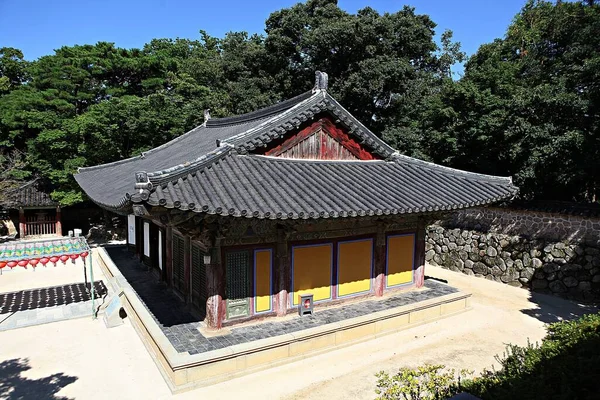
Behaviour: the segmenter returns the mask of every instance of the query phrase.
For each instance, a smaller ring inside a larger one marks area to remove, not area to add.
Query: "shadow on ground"
[[[185,304],[169,291],[164,284],[157,281],[152,272],[123,246],[106,246],[105,248],[114,263],[159,323],[165,327],[202,321],[201,318],[193,316],[186,308]]]
[[[55,396],[61,389],[74,382],[79,378],[61,373],[57,373],[40,379],[32,379],[22,376],[22,373],[30,369],[29,360],[20,358],[0,362],[0,398],[10,400],[25,399],[48,400],[68,400],[68,398],[63,396]]]
[[[87,301],[91,300],[90,286],[86,279],[86,283],[76,283],[65,285],[17,291],[18,292],[0,293],[0,314],[14,313],[21,311],[51,307],[62,306],[74,303]],[[105,297],[107,293],[107,289],[102,280],[94,282],[95,294],[97,299]]]
[[[425,275],[424,279],[427,280],[432,280],[447,284],[448,284],[448,280],[436,277]]]
[[[568,300],[552,295],[534,292],[529,292],[529,300],[537,305],[537,308],[522,309],[521,312],[545,323],[551,323],[566,320],[572,320],[580,317],[586,314],[595,313],[599,311],[598,305],[590,303],[582,303],[572,300]]]

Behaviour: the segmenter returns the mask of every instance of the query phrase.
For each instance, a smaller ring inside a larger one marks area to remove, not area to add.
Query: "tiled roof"
[[[276,219],[314,218],[401,214],[455,209],[490,203],[511,197],[516,193],[517,188],[511,184],[510,179],[467,173],[419,161],[406,157],[395,158],[391,161],[322,161],[285,159],[253,155],[229,154],[212,164],[187,175],[154,187],[147,200],[150,205],[214,214]],[[132,200],[141,201],[139,196],[134,196]]]
[[[135,173],[139,171],[161,171],[178,167],[188,166],[195,161],[218,149],[217,142],[247,131],[274,117],[293,106],[311,97],[312,93],[308,92],[289,100],[255,112],[239,116],[220,119],[209,119],[206,124],[202,125],[163,145],[135,157],[111,163],[85,168],[81,168],[75,176],[77,182],[92,200],[103,207],[118,210],[126,207],[128,203],[126,193],[132,193],[135,181]]]
[[[75,178],[91,199],[103,207],[122,212],[130,210],[132,202],[147,202],[151,205],[216,214],[265,218],[307,218],[408,213],[453,209],[485,204],[511,197],[518,191],[509,178],[492,177],[452,169],[402,156],[361,124],[324,90],[315,90],[278,104],[246,115],[208,121],[203,125],[164,145],[136,157],[109,164],[81,169]],[[381,157],[382,161],[327,161],[278,159],[250,154],[257,149],[324,114],[330,115],[364,146]],[[146,172],[151,183],[142,189],[134,189],[136,181],[135,174],[140,171]]]
[[[27,207],[51,207],[58,206],[58,203],[52,200],[50,196],[50,188],[40,179],[35,179],[15,189],[7,194],[8,206],[10,208]]]

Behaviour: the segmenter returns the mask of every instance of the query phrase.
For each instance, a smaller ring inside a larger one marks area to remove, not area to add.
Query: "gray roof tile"
[[[52,189],[48,183],[41,179],[37,179],[37,178],[7,193],[7,197],[6,206],[10,208],[29,207],[56,207],[59,203],[53,200],[50,195]]]
[[[231,153],[215,163],[179,179],[156,187],[149,197],[148,204],[214,214],[279,219],[295,218],[342,217],[361,215],[386,215],[456,209],[489,203],[512,197],[518,191],[509,179],[462,172],[430,164],[422,164],[409,158],[396,158],[391,161],[321,161],[285,159],[253,155],[240,155]]]

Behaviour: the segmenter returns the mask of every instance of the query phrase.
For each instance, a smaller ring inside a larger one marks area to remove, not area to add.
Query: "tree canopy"
[[[568,2],[528,1],[509,27],[504,38],[482,46],[466,63],[464,78],[445,87],[438,100],[439,106],[432,108],[430,117],[425,121],[425,128],[433,139],[427,153],[435,161],[466,169],[489,174],[512,175],[521,189],[521,196],[525,198],[588,201],[597,201],[600,188],[600,137],[599,133],[600,87],[600,7],[594,1]]]
[[[36,175],[48,178],[54,186],[53,198],[68,206],[85,199],[72,176],[78,167],[105,163],[132,156],[159,145],[202,123],[204,108],[216,117],[249,112],[311,89],[316,69],[328,72],[331,92],[352,114],[405,154],[476,172],[514,176],[524,197],[596,201],[600,148],[598,131],[600,11],[594,2],[528,2],[509,27],[504,38],[482,46],[467,62],[464,77],[457,81],[451,79],[450,67],[465,57],[449,31],[435,33],[436,23],[408,6],[395,13],[380,13],[368,7],[351,14],[339,8],[336,0],[311,0],[272,13],[266,22],[263,36],[233,31],[218,39],[201,30],[198,39],[155,39],[138,49],[122,49],[111,43],[65,47],[29,63],[18,48],[0,48],[0,160],[16,152],[25,156],[16,180]]]

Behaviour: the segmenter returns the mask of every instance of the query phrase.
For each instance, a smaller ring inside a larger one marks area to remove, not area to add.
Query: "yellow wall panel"
[[[410,283],[413,281],[413,267],[414,261],[415,239],[414,234],[409,235],[389,236],[387,242],[387,287]]]
[[[255,258],[255,313],[263,312],[271,310],[271,286],[272,278],[271,274],[272,270],[271,266],[272,260],[272,254],[271,250],[267,249],[265,250],[256,250],[254,254]]]
[[[307,293],[311,293],[315,302],[331,298],[332,257],[332,248],[331,244],[324,244],[322,245],[314,245],[293,247],[293,288],[292,299],[293,305],[298,305],[298,296]]]
[[[342,242],[338,243],[338,296],[346,296],[360,293],[367,292],[371,289],[371,277],[373,253],[372,239],[365,239],[365,240]]]

